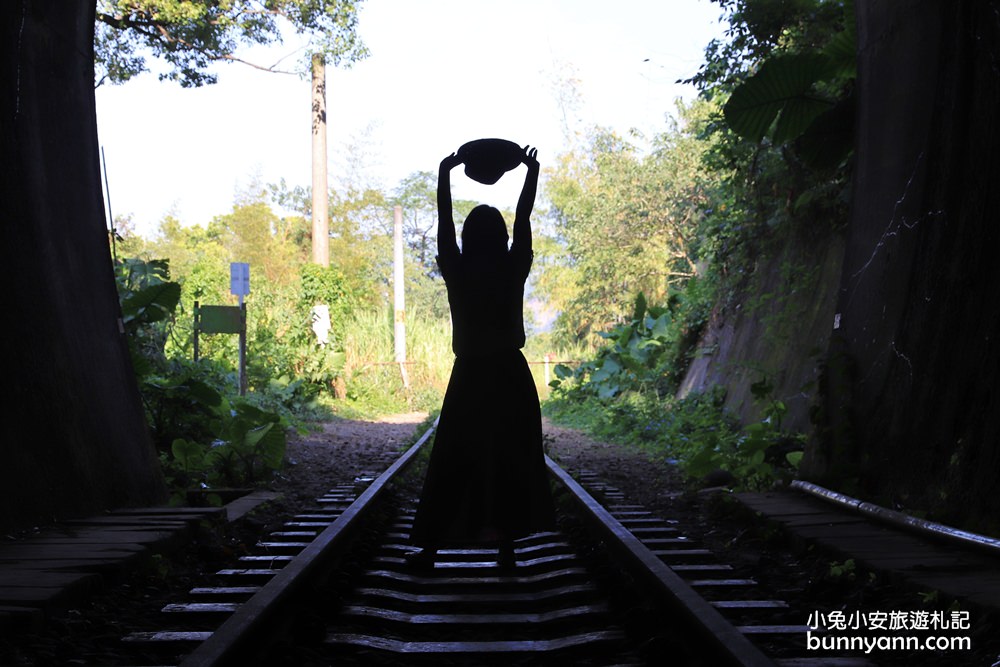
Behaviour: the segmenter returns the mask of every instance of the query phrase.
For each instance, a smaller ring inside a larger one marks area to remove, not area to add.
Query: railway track
[[[164,607],[164,630],[131,633],[123,641],[134,650],[135,664],[179,664],[185,666],[266,664],[461,665],[519,664],[640,665],[650,664],[819,665],[869,665],[863,660],[830,661],[802,655],[803,616],[757,590],[754,580],[733,576],[731,567],[680,533],[674,525],[639,506],[627,504],[622,493],[585,470],[572,477],[549,458],[546,463],[559,491],[560,531],[532,536],[515,543],[516,566],[512,570],[499,567],[496,551],[475,546],[441,551],[433,570],[413,569],[404,558],[413,548],[408,538],[418,488],[403,475],[433,433],[431,428],[380,476],[370,475],[336,487],[317,501],[316,509],[293,517],[283,528],[260,541],[257,554],[242,558],[239,566],[218,571],[216,585],[192,589],[188,599]]]

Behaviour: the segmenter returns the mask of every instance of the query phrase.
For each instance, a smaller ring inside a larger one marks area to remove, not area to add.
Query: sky
[[[723,33],[719,7],[705,0],[502,0],[364,0],[359,14],[359,33],[372,55],[350,67],[327,67],[328,161],[329,182],[335,188],[348,177],[390,191],[405,177],[417,171],[435,172],[441,159],[469,140],[494,136],[537,147],[542,167],[567,148],[572,131],[600,125],[626,136],[633,127],[649,137],[664,130],[677,98],[692,99],[694,88],[674,83],[697,72],[707,43]],[[308,78],[263,72],[237,63],[216,66],[218,84],[188,90],[147,72],[121,86],[101,85],[96,91],[99,138],[104,151],[111,215],[131,215],[139,234],[149,237],[168,213],[186,224],[207,224],[213,217],[230,212],[237,197],[257,184],[311,185],[310,84]],[[514,170],[493,187],[481,186],[457,173],[453,177],[454,196],[513,209],[523,176]],[[245,59],[268,66],[283,57],[293,63],[301,45],[290,39],[286,44],[241,52]],[[568,79],[575,79],[576,104],[559,103]],[[346,155],[363,155],[361,173],[354,173]]]

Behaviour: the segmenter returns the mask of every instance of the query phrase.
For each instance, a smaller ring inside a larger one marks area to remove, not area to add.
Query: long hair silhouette
[[[481,204],[472,209],[464,222],[461,235],[462,243],[462,254],[467,256],[484,257],[497,257],[507,253],[509,237],[505,221],[499,210],[486,204]]]

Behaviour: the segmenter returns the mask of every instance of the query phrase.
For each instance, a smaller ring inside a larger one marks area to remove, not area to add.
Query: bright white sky
[[[625,135],[633,127],[649,136],[666,129],[665,115],[672,112],[676,97],[692,98],[694,89],[674,83],[697,72],[707,42],[723,33],[718,6],[705,0],[366,0],[361,7],[359,32],[372,55],[349,69],[328,67],[329,175],[333,187],[345,173],[344,151],[348,144],[363,144],[370,155],[363,174],[371,184],[391,190],[407,175],[422,170],[435,172],[440,159],[473,138],[498,137],[537,146],[542,166],[567,147],[564,118],[553,83],[570,75],[578,79],[581,103],[574,113],[577,127],[608,126]],[[113,215],[132,214],[141,235],[151,235],[164,215],[172,214],[185,224],[206,224],[212,217],[231,211],[235,196],[253,181],[307,186],[311,183],[310,86],[308,79],[261,72],[239,64],[219,66],[219,84],[188,90],[147,73],[122,86],[100,86],[96,92],[100,140],[105,152]],[[454,195],[512,208],[523,177],[516,171],[488,190],[455,172]],[[296,48],[286,45],[245,56],[267,66]]]

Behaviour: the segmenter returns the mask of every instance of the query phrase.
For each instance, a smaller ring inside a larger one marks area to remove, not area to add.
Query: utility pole
[[[404,387],[409,388],[408,375],[406,369],[405,311],[403,250],[402,217],[402,207],[397,204],[394,208],[394,279],[394,336],[395,360],[399,365]]]
[[[327,127],[325,62],[323,54],[312,54],[312,259],[314,263],[325,267],[329,266],[328,188],[327,175]]]

